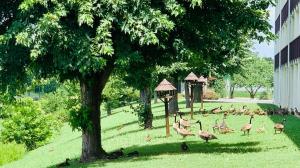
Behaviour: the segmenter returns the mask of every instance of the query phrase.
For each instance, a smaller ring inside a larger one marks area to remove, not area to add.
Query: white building
[[[275,42],[275,62],[274,85],[274,103],[283,107],[287,107],[292,108],[296,107],[300,110],[300,10],[299,8],[300,0],[277,0],[276,10],[275,15],[276,20],[275,25],[275,32],[279,38]]]

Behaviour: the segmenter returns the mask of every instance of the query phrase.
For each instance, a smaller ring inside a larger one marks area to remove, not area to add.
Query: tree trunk
[[[234,93],[235,87],[234,86],[230,86],[230,99],[233,99],[234,97]]]
[[[87,127],[82,128],[82,152],[80,162],[87,162],[92,161],[96,159],[106,159],[107,154],[102,147],[101,138],[101,125],[100,118],[101,114],[100,107],[102,101],[101,98],[103,90],[107,82],[114,67],[115,58],[113,57],[110,59],[108,59],[106,67],[101,72],[89,75],[81,78],[80,80],[81,102],[82,107],[88,111],[87,119],[89,123]]]
[[[157,94],[158,93],[154,92],[154,104],[157,104],[158,103],[158,99]]]
[[[149,87],[146,87],[140,91],[140,99],[144,107],[143,115],[144,119],[144,128],[147,129],[151,129],[152,127],[153,116],[151,106],[151,91]]]
[[[83,108],[88,110],[88,118],[90,122],[91,126],[91,127],[87,126],[87,128],[82,128],[82,151],[81,160],[82,162],[86,162],[94,160],[99,158],[103,158],[106,156],[106,152],[103,149],[101,143],[101,135],[100,112],[100,97],[101,85],[99,79],[95,78],[96,77],[92,77],[88,79],[81,80],[80,84],[81,90],[81,103]]]
[[[254,99],[255,97],[255,93],[250,93],[250,98]]]
[[[108,103],[107,108],[107,115],[111,115],[112,113],[112,109],[110,105]]]
[[[190,101],[189,88],[187,84],[185,82],[185,96],[186,104],[186,108],[190,108]]]
[[[174,113],[178,111],[179,110],[178,105],[178,97],[179,85],[178,78],[174,77],[174,81],[173,82],[175,86],[175,87],[177,90],[176,94],[173,99],[169,102],[168,107],[169,114],[170,113]]]

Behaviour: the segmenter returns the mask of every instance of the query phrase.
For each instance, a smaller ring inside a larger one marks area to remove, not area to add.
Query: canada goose
[[[246,113],[244,112],[250,111],[245,108],[248,106],[245,105],[241,107],[243,108],[241,109],[236,113],[240,115]]]
[[[227,128],[228,127],[225,121],[225,117],[224,119],[223,117],[222,122],[219,127],[221,128],[219,129]]]
[[[178,113],[180,116],[180,120],[179,121],[180,125],[184,127],[186,129],[188,127],[190,127],[190,122],[187,120],[182,118],[183,113]]]
[[[178,133],[184,138],[187,136],[193,136],[196,135],[191,132],[183,128],[180,128],[180,121],[179,123],[179,127],[177,129],[177,133]]]
[[[208,117],[210,115],[208,114],[202,114],[203,117]]]
[[[152,139],[150,135],[149,134],[145,137],[145,141],[150,142]]]
[[[220,127],[218,123],[218,119],[216,119],[215,121],[215,125],[212,127],[213,129],[214,134],[217,129],[218,131]]]
[[[225,121],[226,118],[223,118],[223,120],[221,124],[220,125],[219,129],[219,133],[223,134],[230,133],[234,132],[234,130],[229,128]]]
[[[280,104],[279,109],[277,109],[273,112],[276,114],[280,115],[284,113],[284,110]]]
[[[262,127],[257,129],[256,132],[259,133],[265,133],[265,127],[264,126]]]
[[[70,159],[68,158],[65,160],[66,161],[57,165],[58,168],[61,167],[63,167],[70,166],[70,162],[69,164]]]
[[[252,127],[252,119],[254,118],[253,115],[251,115],[249,123],[244,125],[241,129],[241,131],[243,131],[245,135],[246,131],[249,136],[249,133]]]
[[[187,151],[189,149],[186,143],[187,142],[183,142],[181,145],[181,150],[183,151]]]
[[[220,128],[219,131],[220,135],[221,134],[233,133],[234,131],[234,129],[230,129],[229,127],[223,127],[225,128]]]
[[[295,108],[295,114],[300,115],[300,113],[296,107]]]
[[[257,115],[267,115],[267,112],[263,111],[265,110],[260,110],[259,114]]]
[[[256,113],[258,115],[260,113],[260,109],[255,109],[257,110],[253,111],[255,115]]]
[[[212,134],[207,131],[202,131],[202,125],[200,120],[199,120],[195,123],[199,123],[200,129],[198,133],[198,135],[199,137],[207,142],[210,140],[217,139],[217,137],[216,136]]]
[[[281,123],[276,123],[274,126],[275,134],[276,134],[278,130],[280,134],[282,132],[284,131],[284,125],[286,121],[285,117]]]
[[[210,111],[215,114],[222,112],[222,106],[215,108]]]
[[[134,151],[129,153],[126,155],[129,157],[138,157],[139,156],[139,152],[138,151]]]
[[[228,112],[224,112],[223,117],[224,118],[226,119],[228,115]]]
[[[295,115],[295,112],[293,108],[290,108],[290,113],[291,115]]]
[[[286,107],[284,108],[283,109],[282,115],[286,116],[287,115],[289,114],[288,108]]]
[[[110,153],[109,152],[108,159],[116,159],[120,157],[124,156],[124,151],[123,153],[124,148],[120,148],[119,150],[114,151]]]
[[[233,104],[231,104],[230,109],[228,111],[229,113],[233,113],[237,110],[233,107]]]
[[[172,128],[173,126],[174,131],[177,132],[177,128],[179,128],[179,124],[176,120],[176,114],[174,114],[174,120],[175,118]]]
[[[267,112],[268,115],[273,115],[274,113],[274,109],[268,109]]]

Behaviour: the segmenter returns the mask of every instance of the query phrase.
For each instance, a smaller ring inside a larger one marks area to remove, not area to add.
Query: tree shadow
[[[134,125],[132,124],[136,124],[139,122],[137,121],[133,121],[119,125],[114,126],[106,129],[103,129],[103,133],[113,130],[117,129],[121,129],[120,130],[127,126]]]
[[[225,144],[219,143],[207,143],[200,141],[189,141],[185,143],[187,143],[189,150],[184,152],[180,149],[181,142],[150,145],[139,146],[135,145],[129,147],[124,150],[125,153],[129,153],[133,151],[139,151],[139,156],[134,158],[130,157],[124,157],[114,160],[100,160],[95,162],[84,164],[78,162],[78,158],[71,160],[71,167],[104,167],[108,163],[136,162],[138,161],[153,160],[160,158],[153,156],[157,156],[166,154],[170,155],[193,154],[197,153],[202,154],[216,154],[227,153],[236,154],[255,153],[267,150],[273,150],[273,148],[263,149],[257,146],[261,143],[257,142],[251,142],[229,143]],[[54,165],[49,167],[56,167]],[[283,148],[285,147],[280,147]]]
[[[127,135],[133,133],[135,133],[145,131],[145,129],[141,128],[139,129],[132,130],[130,131],[122,132],[118,134],[104,138],[103,139],[104,141],[107,140],[115,138],[120,136]],[[153,127],[152,130],[164,128],[166,127],[163,125],[161,126]]]
[[[296,117],[291,115],[286,116],[278,115],[273,115],[268,117],[275,123],[273,124],[282,122],[283,118],[286,118],[285,128],[283,133],[299,148],[300,148],[300,129],[299,125],[300,121],[299,118]]]
[[[300,126],[299,128],[300,119],[295,116],[291,115],[270,115],[268,116],[274,124],[282,122],[283,119],[286,118],[285,128],[283,133],[299,148],[300,148]],[[266,104],[258,104],[263,110],[267,110],[270,109],[270,104],[268,107]],[[274,105],[272,107],[271,105],[271,109],[278,109],[278,106]]]

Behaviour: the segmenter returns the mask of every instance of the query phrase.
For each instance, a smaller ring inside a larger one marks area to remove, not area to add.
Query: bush
[[[226,97],[225,82],[223,79],[219,79],[215,81],[214,82],[212,86],[214,90],[218,95],[222,97]]]
[[[68,121],[68,114],[67,107],[65,101],[67,98],[62,92],[58,91],[55,91],[57,92],[45,94],[40,100],[43,111],[45,111],[46,114],[53,114],[60,122],[64,122]]]
[[[214,100],[215,100],[219,98],[219,95],[214,91],[210,89],[207,89],[204,93],[203,97],[205,98],[203,99]]]
[[[260,94],[259,99],[262,100],[267,100],[271,99],[271,95],[268,93],[270,92],[264,91]]]
[[[130,87],[128,87],[126,83],[122,80],[117,77],[114,76],[110,78],[107,84],[104,89],[102,97],[104,102],[104,107],[108,112],[112,109],[127,105],[129,102],[136,101],[139,99],[139,92],[136,90]]]
[[[0,143],[0,166],[5,164],[19,159],[22,158],[26,151],[26,147],[22,144],[17,144],[14,142],[12,143],[4,144]]]
[[[3,127],[1,131],[1,139],[4,143],[13,142],[13,141],[19,144],[26,144],[27,149],[31,150],[36,148],[46,143],[50,139],[54,132],[54,131],[58,129],[59,125],[55,119],[52,114],[46,114],[43,110],[42,112],[41,106],[39,102],[35,102],[32,98],[20,98],[13,103],[9,105],[5,108],[6,114],[9,114],[8,117],[3,120],[2,125]]]

